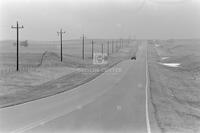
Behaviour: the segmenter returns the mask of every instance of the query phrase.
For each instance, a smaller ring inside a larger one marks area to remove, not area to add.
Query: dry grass
[[[200,80],[194,75],[200,72],[200,60],[199,55],[200,45],[199,47],[200,41],[198,40],[176,40],[172,43],[166,42],[160,42],[161,46],[155,48],[152,44],[149,47],[149,59],[150,81],[151,98],[155,111],[155,115],[159,126],[163,132],[176,133],[200,132]],[[181,63],[180,67],[172,68],[174,67],[169,67],[158,64],[158,62],[170,63],[174,62]],[[162,60],[161,57],[166,57],[167,55],[168,59]]]
[[[118,52],[111,55],[108,59],[108,64],[104,65],[94,65],[91,58],[90,51],[86,51],[86,59],[83,61],[80,56],[76,54],[81,48],[77,46],[74,47],[78,47],[71,50],[71,54],[65,54],[63,60],[61,64],[59,56],[55,51],[43,53],[39,53],[40,49],[36,52],[35,51],[32,53],[22,52],[20,58],[21,59],[20,72],[16,72],[14,62],[15,64],[15,54],[11,52],[5,52],[1,53],[1,69],[6,69],[10,66],[13,71],[9,71],[0,75],[0,106],[1,108],[23,103],[26,102],[54,95],[74,88],[87,82],[88,82],[98,76],[106,70],[118,63],[129,58],[136,53],[137,49],[137,45],[133,45],[122,49]],[[84,72],[78,71],[79,68],[84,69],[92,69],[94,68],[100,70],[104,70],[97,72]],[[28,65],[28,69],[22,69],[27,67]],[[41,47],[44,48],[43,44]]]

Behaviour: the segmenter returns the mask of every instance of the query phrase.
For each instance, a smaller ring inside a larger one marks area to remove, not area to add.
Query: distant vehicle
[[[131,56],[131,60],[136,60],[136,57],[134,55],[132,58]]]

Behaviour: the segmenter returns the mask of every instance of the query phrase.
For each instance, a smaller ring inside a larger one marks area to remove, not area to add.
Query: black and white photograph
[[[200,133],[200,0],[0,0],[0,133]]]

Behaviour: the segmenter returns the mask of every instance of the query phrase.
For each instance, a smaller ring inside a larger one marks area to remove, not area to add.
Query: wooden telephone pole
[[[92,39],[92,58],[93,60],[94,52],[94,41]]]
[[[107,56],[109,56],[109,42],[108,40],[107,47]]]
[[[119,49],[118,44],[118,40],[116,40],[116,51],[117,53]]]
[[[84,56],[84,51],[85,47],[84,49],[85,45],[84,47],[85,43],[85,37],[83,33],[82,42],[82,57],[83,61],[85,57]]]
[[[17,24],[16,27],[12,26],[11,27],[11,28],[15,28],[17,31],[17,59],[16,66],[16,70],[19,71],[19,29],[25,28],[23,26],[23,25],[20,27],[19,28],[18,22],[17,20]]]
[[[112,53],[114,53],[114,43],[112,39]]]
[[[103,42],[101,45],[102,49],[102,55],[104,51],[103,52],[104,49],[103,44],[104,46]]]
[[[63,54],[62,45],[62,37],[65,32],[61,31],[63,30],[61,28],[59,32],[57,32],[59,36],[60,34],[60,42],[61,46],[60,49],[61,47],[60,51],[61,50],[60,52],[61,56],[60,54],[61,61],[61,63],[63,59],[63,55],[62,52]]]

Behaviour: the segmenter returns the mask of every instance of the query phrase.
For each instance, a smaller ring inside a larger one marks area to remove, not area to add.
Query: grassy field
[[[162,132],[169,133],[196,133],[200,132],[200,40],[168,40],[166,41],[160,41],[149,44],[148,49],[148,59],[150,75],[150,89],[151,99],[154,109],[154,111],[158,126],[159,126]],[[167,64],[175,64],[173,63],[179,64],[176,66],[171,66]]]
[[[1,108],[18,104],[53,95],[72,89],[93,79],[102,73],[107,69],[124,60],[128,59],[136,54],[137,48],[137,42],[132,42],[132,44],[120,49],[117,51],[114,44],[114,51],[107,59],[108,63],[104,65],[94,65],[92,61],[91,54],[91,40],[87,39],[85,43],[85,61],[82,60],[82,44],[80,40],[75,40],[63,41],[63,62],[60,62],[60,47],[59,42],[47,42],[29,41],[29,47],[24,47],[20,46],[20,71],[18,72],[15,71],[16,67],[15,65],[16,61],[16,48],[17,47],[13,46],[14,41],[5,41],[0,43],[1,48],[0,55],[0,64],[1,68],[0,79],[0,106]],[[107,40],[96,39],[94,46],[94,52],[101,52],[101,44],[104,43],[104,51],[107,52]],[[95,72],[83,71],[89,69],[96,69],[100,71]]]

